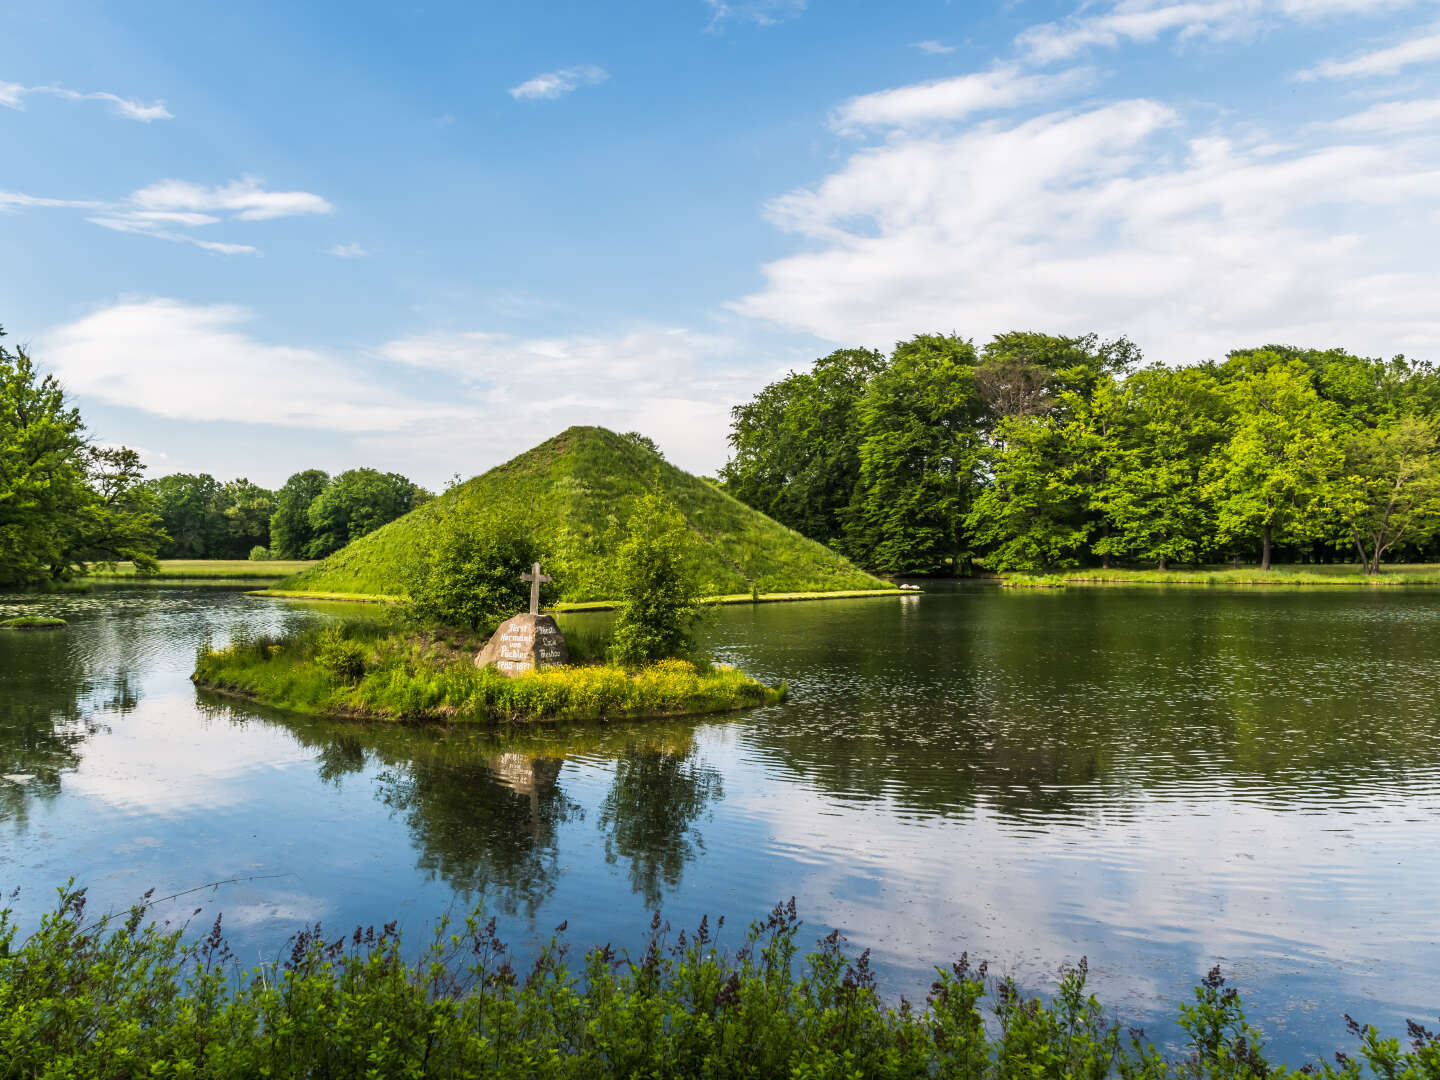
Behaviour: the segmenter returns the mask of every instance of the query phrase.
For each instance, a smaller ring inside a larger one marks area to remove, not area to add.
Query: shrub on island
[[[0,630],[37,630],[65,628],[68,624],[65,619],[54,617],[23,616],[0,620]]]
[[[617,1078],[765,1077],[1008,1080],[1027,1078],[1251,1080],[1294,1075],[1289,1067],[1267,1060],[1260,1035],[1247,1023],[1241,999],[1215,968],[1178,1010],[1184,1044],[1168,1054],[1110,1015],[1088,988],[1086,963],[1064,969],[1054,998],[1031,997],[966,959],[940,966],[924,1003],[885,1004],[865,953],[852,958],[837,930],[801,958],[800,925],[793,899],[750,926],[731,949],[722,919],[673,936],[657,911],[639,956],[597,946],[573,966],[558,936],[518,967],[497,935],[497,923],[477,911],[462,922],[438,919],[428,949],[406,949],[395,923],[330,936],[318,923],[291,938],[274,962],[244,971],[226,941],[218,915],[209,934],[194,941],[168,923],[146,922],[150,894],[124,918],[91,918],[72,883],[32,936],[19,941],[11,911],[0,911],[0,1075],[20,1077],[376,1077]],[[1299,1070],[1322,1080],[1433,1080],[1440,1075],[1440,1037],[1412,1021],[1407,1046],[1345,1017],[1359,1051]]]

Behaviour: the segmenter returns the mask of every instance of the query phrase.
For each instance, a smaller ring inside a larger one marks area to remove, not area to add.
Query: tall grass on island
[[[202,583],[220,581],[266,582],[279,580],[300,572],[315,564],[312,560],[174,559],[166,559],[158,561],[159,571],[145,573],[131,564],[92,565],[84,575],[86,579],[105,580],[122,580],[128,582]]]
[[[782,701],[787,694],[784,683],[774,689],[730,667],[682,659],[662,660],[632,668],[601,662],[606,643],[579,633],[566,634],[574,663],[508,677],[491,668],[475,668],[473,658],[485,641],[476,635],[454,630],[409,630],[398,620],[380,618],[337,622],[281,637],[259,636],[236,641],[224,649],[200,648],[192,678],[199,688],[247,697],[265,704],[311,714],[395,721],[420,720],[486,724],[696,714],[724,711]]]
[[[1139,1029],[1123,1027],[1087,989],[1086,962],[1064,970],[1053,1000],[1032,997],[965,958],[937,968],[925,1002],[888,1005],[877,988],[866,951],[853,958],[836,931],[802,957],[795,901],[778,906],[729,945],[723,919],[674,934],[657,912],[638,957],[600,945],[573,963],[560,926],[531,962],[517,967],[491,920],[478,911],[462,921],[438,920],[428,945],[412,957],[394,923],[331,935],[318,923],[293,937],[275,960],[243,971],[225,939],[220,916],[198,941],[181,928],[147,922],[150,894],[124,918],[90,918],[83,891],[70,886],[33,935],[20,941],[11,910],[0,911],[0,1077],[102,1078],[373,1077],[598,1080],[605,1078],[849,1078],[1005,1080],[1173,1080],[1255,1080],[1292,1075],[1291,1065],[1271,1062],[1237,995],[1215,968],[1177,1012],[1188,1042],[1175,1056],[1156,1049]],[[1356,1051],[1299,1069],[1326,1080],[1436,1080],[1440,1075],[1440,1036],[1411,1021],[1406,1045],[1345,1017]]]
[[[1379,573],[1367,573],[1365,567],[1357,563],[1275,565],[1266,571],[1254,566],[1214,565],[1165,569],[1092,568],[1046,573],[1005,573],[998,578],[1002,586],[1017,588],[1045,588],[1075,585],[1191,585],[1338,586],[1440,586],[1440,563],[1386,564]]]

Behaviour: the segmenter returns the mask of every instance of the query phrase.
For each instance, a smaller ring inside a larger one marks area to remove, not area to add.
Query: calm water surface
[[[877,959],[886,992],[923,995],[931,966],[967,950],[1036,991],[1052,989],[1057,966],[1086,954],[1101,998],[1161,1039],[1174,1038],[1173,1005],[1217,961],[1239,985],[1276,1052],[1292,1062],[1342,1046],[1344,1011],[1400,1035],[1404,1019],[1440,1015],[1440,593],[1411,591],[1012,591],[962,587],[916,597],[722,609],[705,630],[715,655],[792,688],[790,704],[714,719],[547,731],[517,737],[318,722],[196,694],[187,677],[198,644],[329,616],[328,612],[211,589],[111,589],[73,598],[0,598],[0,613],[59,613],[73,623],[66,633],[0,634],[0,889],[21,888],[17,912],[31,926],[59,884],[74,875],[100,908],[122,908],[153,885],[161,895],[223,879],[246,878],[178,900],[169,915],[221,912],[241,960],[271,959],[300,924],[320,919],[335,929],[394,919],[418,933],[442,912],[483,902],[522,951],[567,919],[572,943],[635,945],[656,906],[678,927],[723,912],[732,931],[793,894],[814,938],[836,927]]]

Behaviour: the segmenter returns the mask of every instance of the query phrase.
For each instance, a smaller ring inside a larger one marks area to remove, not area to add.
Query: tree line
[[[208,474],[178,474],[147,480],[137,451],[96,443],[55,377],[39,371],[24,348],[11,349],[0,340],[0,586],[25,585],[69,579],[93,563],[132,562],[142,571],[157,569],[160,558],[321,558],[434,497],[402,475],[361,468],[330,476],[318,469],[296,473],[276,492],[239,478],[223,484]]]
[[[223,483],[208,474],[174,474],[146,482],[167,536],[159,549],[159,558],[216,559],[320,559],[434,497],[430,492],[397,473],[359,467],[332,477],[318,468],[294,473],[279,490],[267,490],[242,477]]]
[[[1225,358],[1180,367],[1146,364],[1132,342],[1011,331],[979,347],[957,335],[916,335],[890,352],[842,348],[787,376],[732,410],[731,457],[720,475],[726,490],[750,505],[876,572],[938,574],[969,570],[1036,571],[1127,563],[1165,567],[1232,560],[1355,561],[1376,573],[1385,561],[1433,559],[1440,525],[1440,375],[1429,363],[1275,345],[1231,351]]]

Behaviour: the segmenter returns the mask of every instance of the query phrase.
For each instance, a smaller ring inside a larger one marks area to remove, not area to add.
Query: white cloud
[[[1246,36],[1282,19],[1311,20],[1330,16],[1367,14],[1408,6],[1413,0],[1112,0],[1101,13],[1092,15],[1090,5],[1066,19],[1029,27],[1016,37],[1016,45],[1031,62],[1044,63],[1068,59],[1091,47],[1113,47],[1126,42],[1150,43],[1173,31],[1182,41],[1200,38],[1222,40]]]
[[[911,129],[964,118],[972,113],[1007,108],[1052,97],[1087,86],[1095,80],[1091,69],[1073,69],[1052,75],[1024,74],[1012,64],[982,72],[926,82],[858,96],[844,103],[831,115],[832,126],[841,131],[880,127]]]
[[[159,119],[170,119],[174,117],[161,100],[146,104],[105,91],[84,93],[55,86],[41,86],[27,87],[19,84],[0,82],[0,106],[21,110],[28,95],[48,95],[71,101],[101,101],[110,103],[116,115],[146,123]]]
[[[70,200],[32,196],[21,192],[0,191],[0,212],[13,211],[22,208],[81,208],[90,209],[104,206],[100,202],[84,200]]]
[[[256,341],[245,329],[252,316],[245,309],[228,305],[195,306],[169,298],[117,303],[44,335],[38,352],[72,393],[174,419],[234,421],[347,432],[392,430],[433,417],[455,416],[454,408],[432,406],[369,376],[362,366],[321,350]]]
[[[1427,132],[1440,129],[1440,98],[1419,100],[1388,102],[1375,105],[1361,112],[1347,116],[1333,122],[1330,126],[1342,131],[1383,135],[1389,135],[1413,132]]]
[[[955,52],[955,47],[948,45],[936,40],[931,39],[914,43],[913,47],[929,55],[941,55]]]
[[[509,94],[518,101],[530,101],[553,100],[584,85],[595,85],[606,81],[609,76],[603,68],[592,65],[583,65],[540,74],[508,90]]]
[[[1344,79],[1395,75],[1405,68],[1416,64],[1440,61],[1440,26],[1436,26],[1428,33],[1394,46],[1361,54],[1347,60],[1330,59],[1298,74],[1297,78],[1302,81],[1312,81],[1316,79]]]
[[[886,345],[921,330],[956,330],[979,338],[1017,326],[1130,335],[1156,360],[1193,361],[1257,339],[1346,345],[1372,353],[1440,350],[1440,311],[1429,298],[1440,294],[1440,273],[1431,256],[1440,236],[1425,214],[1440,201],[1440,153],[1430,141],[1394,139],[1364,146],[1333,142],[1297,149],[1242,141],[1216,131],[1179,145],[1183,117],[1165,106],[1140,99],[1008,125],[989,124],[944,135],[902,136],[856,153],[821,184],[777,198],[767,209],[776,224],[807,239],[807,251],[768,264],[763,288],[731,305],[740,313],[846,344]]]
[[[358,241],[344,244],[336,244],[325,250],[329,254],[341,258],[351,259],[368,257],[369,253]]]

